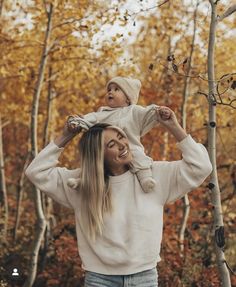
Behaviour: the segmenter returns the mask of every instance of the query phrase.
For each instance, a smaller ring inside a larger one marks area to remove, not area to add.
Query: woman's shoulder
[[[179,161],[153,161],[152,166],[152,170],[154,178],[155,177],[166,177],[172,174],[172,173],[175,169],[178,162]]]

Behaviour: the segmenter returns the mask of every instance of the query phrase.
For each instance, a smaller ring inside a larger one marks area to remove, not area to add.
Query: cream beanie
[[[107,89],[110,84],[113,83],[117,84],[126,95],[130,101],[131,104],[137,104],[141,87],[141,82],[137,79],[135,79],[123,77],[117,76],[119,77],[112,78],[107,84]]]

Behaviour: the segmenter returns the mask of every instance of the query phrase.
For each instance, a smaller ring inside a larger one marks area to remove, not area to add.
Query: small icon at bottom
[[[12,276],[19,276],[19,273],[17,268],[14,268],[12,274]]]

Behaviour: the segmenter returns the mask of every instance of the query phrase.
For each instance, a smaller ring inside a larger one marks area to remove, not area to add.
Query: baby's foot
[[[156,181],[154,179],[150,178],[144,178],[146,179],[142,179],[140,183],[144,192],[147,193],[154,191],[154,189],[156,185]]]
[[[67,185],[72,188],[75,189],[79,186],[80,180],[79,178],[75,179],[77,178],[69,178],[67,182]]]

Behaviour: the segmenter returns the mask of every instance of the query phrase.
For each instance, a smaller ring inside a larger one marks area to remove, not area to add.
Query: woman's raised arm
[[[79,173],[79,169],[71,170],[61,167],[57,166],[59,157],[64,147],[79,131],[77,130],[73,130],[73,127],[68,127],[67,122],[64,127],[61,135],[57,137],[54,141],[47,145],[33,160],[27,168],[25,172],[30,181],[38,188],[56,201],[72,209],[76,201],[75,195],[71,191],[67,184],[68,178],[77,178]]]
[[[160,123],[167,128],[167,129],[176,139],[178,141],[177,146],[181,150],[182,154],[182,159],[177,161],[167,162],[162,162],[159,166],[160,170],[156,170],[157,174],[163,174],[160,180],[164,188],[165,193],[163,196],[165,204],[166,203],[174,201],[184,196],[188,192],[196,188],[202,184],[206,178],[212,171],[212,167],[206,148],[201,144],[194,141],[191,136],[187,134],[185,130],[181,127],[176,118],[175,114],[172,110],[167,107],[159,107],[156,112],[157,112],[157,116]]]

